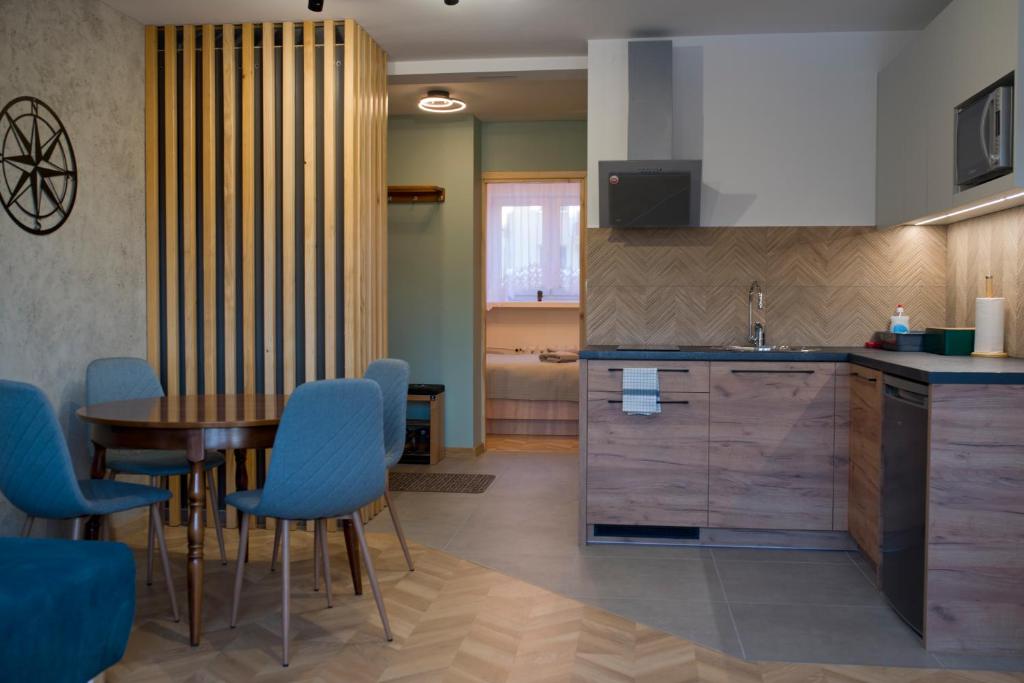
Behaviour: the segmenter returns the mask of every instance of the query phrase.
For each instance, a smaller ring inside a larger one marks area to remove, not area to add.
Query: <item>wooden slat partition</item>
[[[337,21],[146,27],[147,354],[169,393],[291,393],[299,382],[338,376],[360,376],[372,359],[386,355],[386,55],[358,25],[345,21],[343,48]],[[260,477],[254,451],[239,459],[229,452],[225,493],[235,489],[236,475],[252,488]],[[171,523],[181,523],[181,482],[172,482]],[[341,159],[335,142],[339,132],[345,140]]]
[[[346,21],[345,26],[344,55],[344,189],[343,252],[344,340],[345,376],[360,377],[371,361],[387,355],[387,225],[386,210],[387,55],[356,22]],[[363,509],[363,517],[371,517],[383,508],[379,500]]]
[[[345,23],[344,141],[344,335],[346,376],[361,376],[369,362],[387,354],[386,224],[386,131],[387,111],[386,54],[359,25],[350,21]]]

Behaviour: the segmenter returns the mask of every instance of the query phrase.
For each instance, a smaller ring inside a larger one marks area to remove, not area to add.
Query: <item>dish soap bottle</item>
[[[904,312],[905,310],[902,304],[897,304],[894,315],[891,317],[890,332],[898,334],[905,334],[909,332],[909,317]]]

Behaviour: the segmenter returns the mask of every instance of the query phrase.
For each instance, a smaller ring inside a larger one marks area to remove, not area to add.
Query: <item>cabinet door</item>
[[[883,377],[881,372],[853,364],[850,374],[850,468],[849,493],[849,531],[858,545],[877,568],[881,560],[881,439],[883,396]]]
[[[709,526],[758,529],[829,530],[833,529],[834,463],[835,363],[736,362],[711,364],[711,402],[709,476]]]
[[[661,393],[661,414],[647,416],[627,415],[622,411],[621,392],[591,392],[588,397],[587,478],[587,524],[598,524],[685,526],[707,526],[708,445],[708,395],[704,393]]]

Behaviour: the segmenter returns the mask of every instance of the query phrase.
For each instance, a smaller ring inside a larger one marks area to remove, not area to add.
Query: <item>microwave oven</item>
[[[958,191],[975,186],[1011,172],[1013,168],[1013,87],[1011,74],[1009,83],[1005,79],[981,92],[955,109],[955,182]]]

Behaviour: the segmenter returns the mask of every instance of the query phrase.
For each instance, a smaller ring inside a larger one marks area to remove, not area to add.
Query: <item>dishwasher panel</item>
[[[894,609],[919,635],[923,632],[924,613],[928,414],[928,386],[898,378],[885,376],[885,385],[882,442],[882,550],[881,579],[882,591]]]

